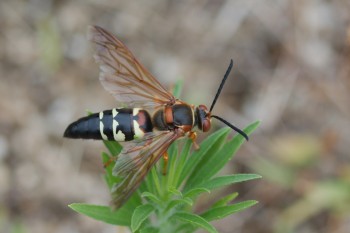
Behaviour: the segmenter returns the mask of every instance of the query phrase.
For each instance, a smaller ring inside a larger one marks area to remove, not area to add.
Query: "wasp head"
[[[205,105],[199,105],[196,109],[196,117],[198,128],[204,132],[206,132],[210,130],[211,126],[211,113],[210,113]]]

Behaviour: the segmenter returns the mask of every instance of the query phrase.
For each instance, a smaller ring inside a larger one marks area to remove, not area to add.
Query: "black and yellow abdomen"
[[[123,108],[117,109],[107,110],[84,117],[70,124],[67,128],[63,137],[74,138],[91,139],[115,141],[129,141],[143,137],[145,133],[152,132],[153,128],[151,118],[148,112],[142,109],[136,108]]]

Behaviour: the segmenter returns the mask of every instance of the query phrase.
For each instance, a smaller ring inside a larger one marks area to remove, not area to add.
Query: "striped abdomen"
[[[73,123],[68,126],[64,134],[64,137],[72,138],[93,139],[100,139],[114,141],[129,141],[143,137],[145,133],[152,132],[153,128],[152,122],[150,116],[147,111],[137,108],[132,109],[128,108],[124,108],[120,109],[116,109],[108,110],[90,115],[82,118]]]

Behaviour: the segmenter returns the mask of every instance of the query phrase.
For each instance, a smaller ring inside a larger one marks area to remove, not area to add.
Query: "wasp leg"
[[[108,161],[107,161],[103,163],[103,167],[106,168],[111,165],[111,164],[117,160],[117,156],[111,156]]]
[[[188,137],[192,140],[195,150],[199,150],[200,148],[198,144],[196,142],[197,135],[196,132],[190,131],[188,135]]]
[[[169,160],[168,155],[168,154],[166,151],[163,155],[164,164],[163,165],[163,171],[162,172],[164,176],[167,174],[168,158]]]

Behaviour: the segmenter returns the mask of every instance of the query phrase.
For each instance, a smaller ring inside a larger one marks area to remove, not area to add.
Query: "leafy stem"
[[[233,193],[223,197],[202,213],[193,213],[193,207],[200,204],[198,197],[205,193],[211,193],[212,190],[222,188],[235,183],[256,179],[261,177],[255,174],[233,174],[221,176],[216,175],[233,157],[245,140],[241,135],[236,135],[228,141],[229,128],[223,128],[208,136],[200,145],[200,150],[191,152],[191,140],[186,138],[174,142],[168,150],[169,158],[166,176],[162,173],[164,164],[162,160],[155,166],[151,170],[139,188],[125,204],[120,209],[113,211],[107,206],[99,206],[88,204],[71,204],[70,207],[76,211],[96,219],[110,224],[128,226],[132,232],[146,233],[151,232],[175,232],[193,232],[198,228],[202,228],[209,232],[218,232],[209,222],[211,221],[221,219],[252,206],[258,202],[251,200],[230,204],[239,194]],[[117,142],[104,142],[110,153],[102,153],[104,163],[119,154],[122,149]],[[113,163],[106,167],[105,180],[110,189],[120,181],[112,175]],[[244,132],[249,135],[259,126],[258,120],[245,128]]]

